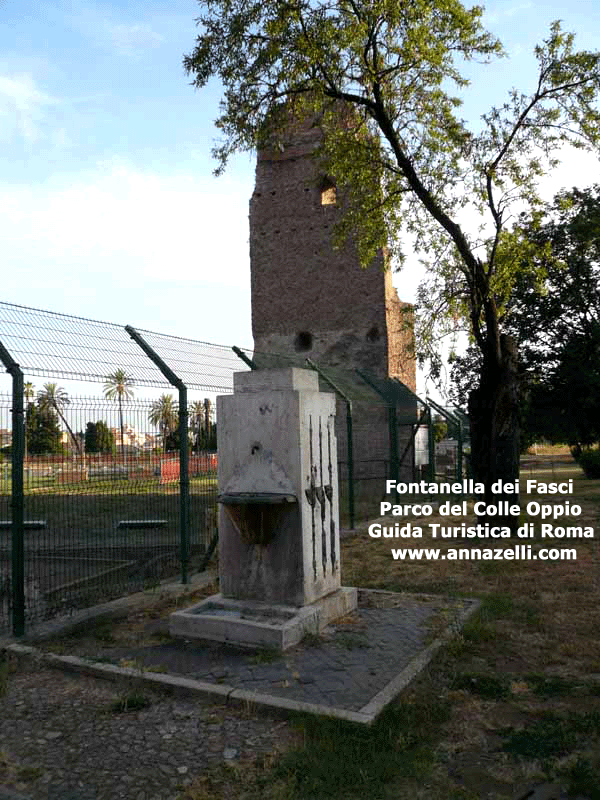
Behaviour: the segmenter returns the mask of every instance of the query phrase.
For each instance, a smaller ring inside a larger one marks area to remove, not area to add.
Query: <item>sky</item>
[[[254,158],[250,153],[238,156],[223,177],[214,178],[210,149],[214,139],[220,88],[215,80],[201,92],[192,88],[182,66],[182,56],[193,49],[199,5],[191,0],[173,0],[166,4],[119,0],[96,3],[89,0],[1,0],[0,11],[0,300],[222,344],[252,347],[248,239],[248,203],[254,183]],[[470,68],[471,86],[461,115],[473,121],[493,103],[501,103],[512,85],[527,90],[528,76],[534,76],[533,46],[547,33],[550,21],[559,18],[577,34],[577,47],[594,49],[600,27],[600,0],[537,2],[497,0],[486,5],[485,23],[504,43],[510,57],[487,68]],[[598,159],[566,152],[562,169],[545,181],[548,197],[561,186],[584,186],[600,179]],[[403,271],[393,278],[402,299],[412,300],[420,275],[416,256],[410,253]]]

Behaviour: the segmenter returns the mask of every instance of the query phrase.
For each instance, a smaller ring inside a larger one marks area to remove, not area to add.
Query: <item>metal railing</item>
[[[432,408],[454,425],[454,413],[421,399],[399,382],[298,357],[253,352],[0,302],[0,358],[12,381],[3,396],[0,382],[0,633],[10,630],[20,637],[31,624],[153,585],[178,573],[185,584],[192,570],[204,569],[217,544],[217,472],[215,395],[233,392],[233,373],[246,369],[294,366],[317,370],[322,390],[336,393],[341,525],[346,528],[377,514],[387,478],[436,480]],[[461,448],[455,469],[462,473]],[[462,428],[459,423],[458,443],[461,447]]]

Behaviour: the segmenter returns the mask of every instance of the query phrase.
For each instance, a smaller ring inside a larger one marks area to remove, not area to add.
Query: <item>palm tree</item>
[[[27,422],[27,411],[29,403],[34,396],[35,392],[35,388],[32,382],[24,382],[25,413],[26,411],[25,420],[25,446],[24,457],[27,461],[28,455],[28,436],[29,432]]]
[[[117,397],[119,409],[119,419],[121,435],[121,450],[123,459],[125,454],[124,447],[124,429],[122,405],[123,397],[127,400],[132,399],[134,395],[132,388],[135,385],[133,380],[122,368],[118,368],[113,373],[106,376],[104,387],[104,394],[105,398],[113,400]]]
[[[75,435],[70,427],[63,414],[61,409],[70,402],[66,391],[61,387],[54,383],[46,383],[43,388],[38,394],[38,405],[41,411],[55,411],[65,426],[70,435],[72,440],[79,455],[82,455],[81,442]]]
[[[194,444],[196,451],[200,451],[201,433],[204,427],[204,421],[205,413],[203,401],[194,401],[190,407],[190,427],[194,434],[195,439]]]
[[[151,424],[158,427],[163,439],[163,450],[166,454],[167,437],[176,430],[178,422],[178,414],[176,405],[172,395],[163,394],[158,400],[153,402],[149,414],[149,420]]]

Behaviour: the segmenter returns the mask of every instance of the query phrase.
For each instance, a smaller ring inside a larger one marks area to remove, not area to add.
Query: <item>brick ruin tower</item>
[[[368,269],[361,268],[354,244],[348,241],[340,250],[333,247],[333,230],[341,212],[334,182],[320,171],[315,152],[322,140],[322,130],[309,122],[295,125],[282,147],[258,150],[255,188],[250,203],[250,246],[253,338],[256,353],[277,353],[301,359],[309,357],[325,369],[329,366],[347,370],[362,369],[380,378],[397,377],[414,392],[416,383],[411,306],[400,301],[391,281],[391,271],[385,268],[385,255],[381,250]],[[387,415],[356,407],[355,403],[355,457],[358,462],[365,459],[389,459],[389,436]],[[338,441],[342,450],[345,438],[344,407],[338,406]]]

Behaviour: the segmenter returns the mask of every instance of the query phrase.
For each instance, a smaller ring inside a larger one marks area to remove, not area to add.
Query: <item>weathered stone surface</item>
[[[250,239],[252,314],[255,354],[270,353],[311,358],[324,368],[363,369],[381,378],[396,377],[412,390],[416,391],[416,369],[412,306],[400,301],[391,279],[384,252],[380,251],[368,269],[361,268],[353,242],[336,249],[333,243],[333,231],[342,211],[329,194],[333,181],[322,173],[315,152],[321,140],[321,130],[308,124],[297,124],[281,149],[260,151],[257,160],[255,189],[250,202]],[[390,456],[387,415],[380,409],[354,402],[354,439],[355,458],[364,477],[382,476]],[[342,461],[346,452],[345,408],[339,404],[336,428]],[[409,453],[399,479],[412,479],[412,459]],[[406,437],[400,432],[399,451],[403,451],[411,430],[406,425]]]
[[[334,394],[319,391],[317,374],[307,369],[288,368],[256,371],[235,375],[233,395],[217,398],[220,438],[219,467],[219,564],[221,592],[193,607],[170,614],[170,634],[190,639],[206,639],[248,646],[266,646],[284,650],[298,643],[308,633],[316,634],[333,620],[357,608],[357,590],[340,587],[340,539]]]
[[[339,510],[335,429],[335,397],[319,391],[316,375],[309,370],[285,369],[245,373],[243,379],[236,378],[238,389],[233,395],[217,398],[220,438],[219,467],[219,490],[222,498],[273,494],[292,498],[291,502],[258,505],[223,500],[219,519],[220,587],[224,597],[302,607],[340,588]],[[275,389],[267,389],[271,376]]]

